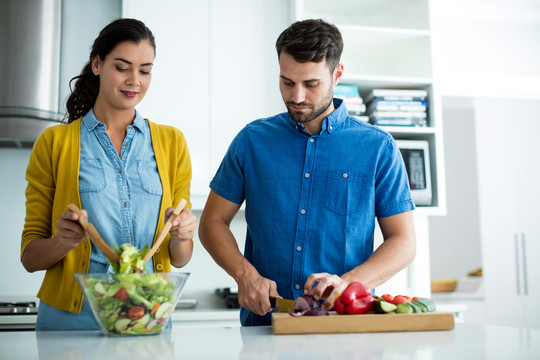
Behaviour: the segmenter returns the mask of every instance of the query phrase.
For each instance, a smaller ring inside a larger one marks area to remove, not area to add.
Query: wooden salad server
[[[88,222],[87,216],[74,204],[69,204],[68,209],[78,215],[78,221],[88,234],[93,244],[113,263],[119,263],[119,256],[101,237],[96,229],[92,224]]]

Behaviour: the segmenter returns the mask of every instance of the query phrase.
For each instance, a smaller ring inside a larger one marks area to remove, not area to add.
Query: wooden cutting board
[[[298,334],[351,333],[378,332],[419,331],[452,330],[454,327],[454,315],[451,313],[439,312],[400,314],[393,313],[383,314],[339,315],[332,311],[329,316],[308,316],[294,317],[286,313],[281,313],[273,312],[272,319],[273,334]]]

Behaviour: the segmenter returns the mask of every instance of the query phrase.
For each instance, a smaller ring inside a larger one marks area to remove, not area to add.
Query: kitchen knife
[[[275,312],[288,312],[289,310],[294,313],[294,300],[288,299],[280,299],[271,297],[269,298],[272,308],[273,308]]]

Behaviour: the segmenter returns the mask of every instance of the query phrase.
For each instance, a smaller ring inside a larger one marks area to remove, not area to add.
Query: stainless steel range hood
[[[63,116],[59,111],[59,91],[62,0],[0,0],[0,68],[2,72],[0,79],[0,147],[23,147],[30,146],[43,129],[62,120]]]

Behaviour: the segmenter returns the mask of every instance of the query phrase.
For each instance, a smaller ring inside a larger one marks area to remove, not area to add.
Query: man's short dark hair
[[[276,42],[276,49],[279,57],[282,51],[289,54],[298,62],[319,62],[326,60],[331,72],[331,74],[339,63],[343,48],[343,42],[341,34],[337,27],[321,19],[310,19],[308,20],[298,21],[294,23],[281,33]]]

